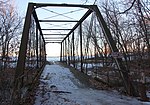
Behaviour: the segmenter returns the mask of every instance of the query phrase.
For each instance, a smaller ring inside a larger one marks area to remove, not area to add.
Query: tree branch
[[[129,8],[124,11],[119,13],[119,14],[123,14],[130,10],[133,6],[136,1],[137,0],[134,0]]]

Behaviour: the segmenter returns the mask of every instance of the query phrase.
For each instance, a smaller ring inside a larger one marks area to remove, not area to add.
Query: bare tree
[[[140,0],[122,0],[118,1],[120,3],[116,3],[117,1],[113,1],[105,0],[105,2],[101,2],[100,7],[103,14],[106,18],[107,24],[110,29],[115,41],[116,41],[116,44],[120,52],[122,52],[124,55],[124,63],[128,70],[133,72],[139,73],[138,76],[139,81],[142,77],[140,76],[146,69],[144,70],[145,67],[148,67],[147,63],[145,63],[143,62],[149,61],[149,57],[146,58],[145,56],[149,56],[150,48],[149,38],[149,34],[148,32],[149,28],[148,27],[150,23],[149,16],[150,16],[149,7],[150,6],[146,1]],[[146,97],[144,96],[143,100],[146,100]],[[134,75],[131,75],[132,79],[133,79]]]
[[[12,48],[12,46],[10,46],[13,41],[13,39],[18,39],[18,38],[21,33],[22,20],[20,16],[19,18],[19,16],[16,10],[15,11],[15,6],[12,2],[11,0],[7,0],[6,2],[2,2],[1,0],[0,16],[1,24],[0,22],[1,26],[1,32],[0,36],[1,44],[2,53],[1,51],[2,60],[2,62],[5,57],[7,62],[7,59],[11,50],[10,48]],[[14,41],[17,43],[18,43],[18,41]]]
[[[8,0],[0,0],[0,58],[0,68],[1,66],[0,75],[0,104],[3,105],[10,104],[11,88],[13,81],[14,70],[11,69],[13,68],[8,68],[8,67],[11,62],[8,62],[9,58],[14,55],[18,54],[18,47],[20,43],[19,36],[21,34],[22,28],[22,18],[20,17],[19,16],[16,9],[15,8],[14,1]]]

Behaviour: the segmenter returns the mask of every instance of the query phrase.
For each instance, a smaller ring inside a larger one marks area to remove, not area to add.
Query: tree
[[[150,5],[144,0],[128,0],[112,1],[106,0],[103,2],[99,3],[101,10],[102,11],[104,16],[106,17],[105,20],[106,21],[108,26],[110,29],[115,41],[116,41],[116,44],[120,52],[122,52],[124,55],[124,60],[127,62],[124,62],[125,66],[129,72],[130,74],[130,71],[137,70],[136,73],[138,72],[139,74],[139,80],[141,71],[144,71],[144,67],[143,69],[142,67],[148,66],[143,63],[147,61],[148,60],[149,62],[149,57],[145,58],[145,54],[146,55],[150,57],[150,46],[148,32],[148,22],[145,21],[150,21],[149,15],[150,17],[149,7]],[[131,76],[134,77],[134,75]],[[132,52],[132,57],[131,55]],[[131,60],[132,58],[132,62]],[[131,65],[132,63],[132,67]]]
[[[2,63],[5,57],[6,58],[5,60],[7,61],[8,56],[12,53],[8,51],[13,51],[11,50],[15,48],[13,46],[12,48],[12,43],[14,46],[14,39],[18,39],[20,38],[18,38],[21,32],[22,24],[22,18],[20,17],[19,16],[15,8],[15,5],[12,3],[15,2],[10,0],[6,0],[4,1],[0,1],[0,7],[1,5],[0,12],[0,21],[1,31],[0,38],[1,42],[0,46],[2,51],[1,53],[2,59]],[[19,44],[19,39],[18,41],[16,40],[15,43],[18,44]]]
[[[19,16],[16,10],[16,8],[14,4],[14,1],[8,0],[0,0],[0,58],[0,68],[1,66],[0,75],[0,104],[3,105],[10,104],[11,92],[12,91],[11,88],[13,82],[13,78],[14,72],[11,68],[6,68],[8,67],[7,65],[11,62],[8,62],[8,58],[12,57],[13,55],[17,55],[18,53],[18,47],[20,43],[19,36],[21,34],[22,28],[22,18],[20,17]]]

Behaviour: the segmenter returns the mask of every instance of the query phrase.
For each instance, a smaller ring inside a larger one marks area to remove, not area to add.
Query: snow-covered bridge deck
[[[82,84],[80,82],[78,79],[77,80],[69,69],[62,66],[54,63],[55,64],[47,65],[45,67],[40,79],[40,84],[38,89],[36,93],[36,96],[35,105],[150,105],[150,103],[145,103],[137,100],[137,99],[120,95],[118,92],[114,91],[107,91],[97,90],[86,87]]]

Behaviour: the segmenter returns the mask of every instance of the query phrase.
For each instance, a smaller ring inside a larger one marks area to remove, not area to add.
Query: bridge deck
[[[142,103],[142,102],[139,101],[135,99],[128,97],[119,95],[116,91],[104,91],[100,90],[92,89],[84,85],[77,79],[76,79],[72,73],[69,69],[62,66],[54,62],[54,63],[50,65],[46,65],[40,79],[40,84],[36,93],[36,96],[35,105],[109,105],[107,104],[116,105],[141,105]],[[143,104],[147,105],[146,104],[146,103],[143,103]]]

